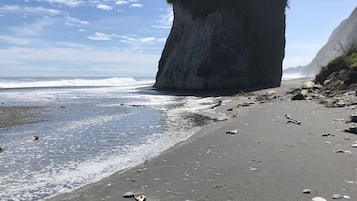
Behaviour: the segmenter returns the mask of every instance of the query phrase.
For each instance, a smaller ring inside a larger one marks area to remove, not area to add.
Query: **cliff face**
[[[355,8],[349,18],[345,20],[334,30],[327,43],[318,53],[311,63],[304,68],[303,73],[304,75],[311,76],[316,75],[320,71],[322,67],[327,65],[329,61],[343,54],[343,52],[348,50],[353,45],[357,45],[357,8]]]
[[[282,70],[282,61],[284,56],[285,38],[285,11],[287,0],[226,0],[222,1],[212,0],[173,0],[174,22],[159,63],[159,69],[156,79],[155,87],[163,89],[200,90],[223,89],[240,89],[252,87],[267,87],[280,85]]]

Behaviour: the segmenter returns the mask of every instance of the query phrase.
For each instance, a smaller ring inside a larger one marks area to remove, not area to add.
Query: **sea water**
[[[0,78],[0,103],[4,106],[40,106],[41,112],[35,114],[44,116],[45,121],[20,126],[0,131],[0,145],[5,151],[0,154],[0,200],[15,201],[33,201],[52,197],[58,194],[71,191],[87,184],[92,183],[123,169],[137,165],[161,153],[179,142],[187,139],[200,128],[192,118],[188,118],[193,108],[181,107],[189,101],[192,106],[193,97],[175,96],[140,88],[150,86],[155,82],[153,78]],[[38,141],[31,140],[34,135],[40,136]],[[210,106],[205,103],[197,106],[197,108]],[[198,101],[202,103],[202,98]]]

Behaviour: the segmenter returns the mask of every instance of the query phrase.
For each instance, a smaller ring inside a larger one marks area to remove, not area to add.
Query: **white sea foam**
[[[25,88],[33,88],[66,87],[102,87],[106,86],[119,87],[138,85],[150,84],[154,82],[152,79],[138,80],[134,78],[100,78],[96,79],[88,78],[42,78],[12,79],[6,78],[8,79],[0,79],[0,88],[4,89]]]

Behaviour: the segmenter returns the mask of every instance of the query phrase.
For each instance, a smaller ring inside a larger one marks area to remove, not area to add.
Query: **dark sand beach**
[[[5,130],[13,127],[18,126],[29,124],[36,123],[47,120],[48,119],[48,115],[45,108],[44,107],[32,106],[6,106],[4,103],[0,108],[0,130]]]
[[[253,102],[253,97],[241,96],[222,97],[222,105],[210,111],[203,112],[203,114],[213,116],[226,115],[227,120],[214,123],[204,127],[195,135],[188,140],[163,153],[159,156],[136,167],[118,173],[70,193],[60,195],[49,200],[53,201],[66,200],[84,200],[89,201],[108,200],[134,200],[134,198],[123,198],[123,193],[132,192],[136,195],[145,195],[148,201],[176,201],[230,200],[239,201],[247,200],[256,201],[260,200],[273,201],[308,201],[315,197],[322,197],[328,200],[332,200],[335,194],[339,194],[346,199],[357,200],[357,149],[351,146],[357,142],[357,135],[347,133],[342,130],[352,125],[346,123],[350,114],[354,112],[352,107],[328,108],[314,101],[291,101],[289,96],[282,96],[264,103],[257,102],[236,107],[241,102]],[[284,94],[289,88],[300,85],[301,81],[289,81],[284,83],[282,87],[274,89],[279,95]],[[301,122],[301,124],[288,123],[286,115]],[[264,90],[255,93],[263,94],[270,90]],[[309,189],[311,193],[303,193],[304,189]],[[232,134],[226,133],[233,130]]]

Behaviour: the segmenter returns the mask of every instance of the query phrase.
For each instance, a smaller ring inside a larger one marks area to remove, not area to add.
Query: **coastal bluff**
[[[189,90],[209,90],[232,89],[259,88],[280,86],[282,71],[282,62],[284,57],[285,39],[285,9],[287,5],[287,0],[253,0],[249,1],[243,0],[227,0],[223,1],[209,0],[171,0],[167,2],[173,4],[174,16],[174,22],[161,57],[154,87],[158,89]]]

